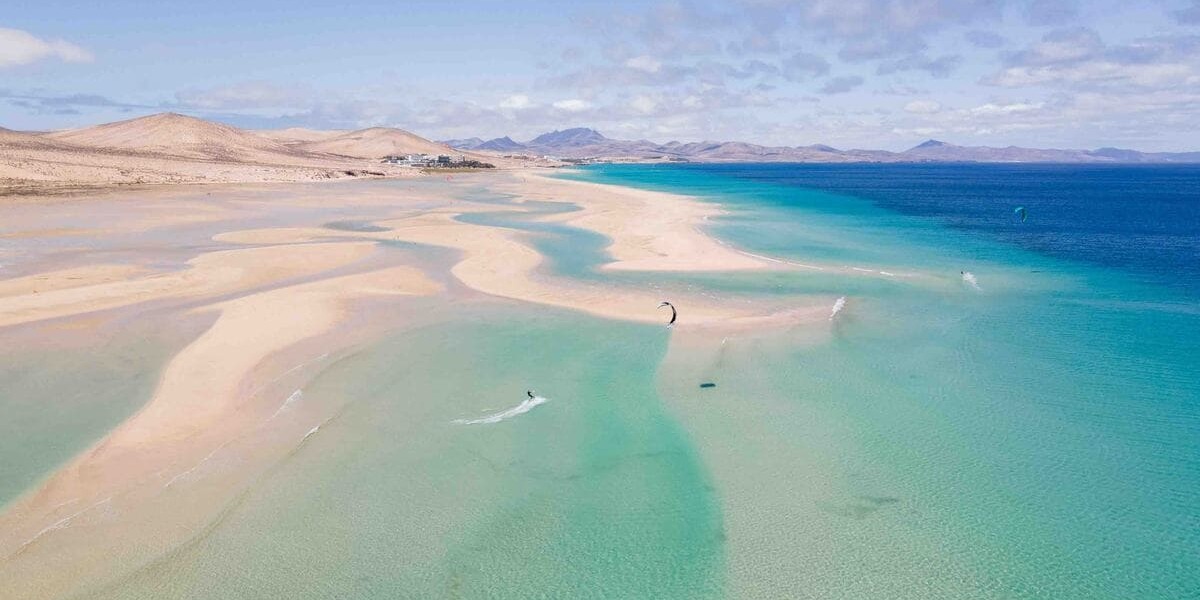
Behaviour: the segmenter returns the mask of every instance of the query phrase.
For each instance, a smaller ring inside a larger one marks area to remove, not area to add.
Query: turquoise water
[[[847,284],[840,277],[811,278],[810,289],[849,294],[851,304],[831,343],[772,358],[765,394],[782,398],[790,410],[818,410],[823,427],[841,430],[848,436],[798,454],[833,461],[869,480],[870,496],[896,500],[879,506],[860,503],[849,513],[891,532],[875,542],[889,545],[900,534],[916,548],[928,543],[937,549],[928,559],[946,565],[944,573],[911,588],[896,587],[908,571],[882,571],[855,594],[853,586],[825,590],[816,597],[864,597],[872,589],[917,596],[919,587],[980,597],[1183,597],[1200,588],[1200,378],[1194,369],[1200,354],[1200,313],[1196,300],[1170,286],[1145,285],[1129,273],[1044,255],[925,219],[896,213],[864,199],[792,185],[771,184],[700,169],[614,167],[587,172],[589,179],[695,193],[724,203],[732,211],[712,229],[748,250],[804,260],[931,273],[941,284]],[[977,274],[981,291],[964,286],[957,276],[964,268]],[[961,589],[939,588],[940,577],[959,577]],[[702,411],[686,411],[700,423],[711,419]],[[830,549],[853,545],[849,532]],[[919,531],[895,532],[919,524]]]
[[[109,590],[111,598],[229,597],[572,597],[576,596],[693,598],[717,595],[724,571],[722,523],[712,488],[684,432],[664,412],[654,393],[655,370],[668,342],[663,328],[616,324],[562,313],[502,307],[456,314],[452,320],[405,333],[345,358],[306,387],[303,403],[311,409],[337,415],[234,505],[211,531]],[[454,421],[494,414],[521,402],[530,386],[549,400],[524,414],[498,423],[466,425]]]
[[[497,212],[462,216],[462,220],[523,230],[550,257],[545,270],[555,276],[690,288],[718,295],[846,296],[849,301],[825,338],[796,329],[712,339],[462,293],[420,309],[422,326],[355,347],[305,385],[296,415],[325,424],[224,509],[219,520],[177,549],[89,597],[120,598],[1090,598],[1184,598],[1200,589],[1200,382],[1200,309],[1186,286],[1168,286],[1128,268],[1069,257],[907,209],[901,197],[880,198],[828,173],[818,183],[781,178],[779,172],[629,165],[584,170],[571,177],[693,194],[722,204],[729,213],[708,223],[711,233],[749,251],[816,264],[831,270],[733,274],[598,273],[604,240],[592,233]],[[357,214],[326,223],[335,230],[370,227],[368,216]],[[554,213],[571,207],[539,202],[525,208]],[[978,290],[960,279],[964,269],[978,276]],[[547,401],[522,405],[530,388]],[[954,177],[943,176],[928,185],[955,186]],[[472,191],[500,205],[506,198]]]
[[[137,321],[125,320],[65,333],[71,342],[52,342],[65,334],[54,325],[22,327],[6,332],[6,345],[0,351],[0,486],[0,507],[12,502],[64,463],[94,444],[150,399],[160,374],[170,357],[207,325],[206,319],[169,319],[161,315],[144,315]]]

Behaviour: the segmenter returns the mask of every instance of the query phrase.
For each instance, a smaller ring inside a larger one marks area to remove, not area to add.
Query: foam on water
[[[977,290],[981,289],[979,285],[976,277],[973,273],[969,272],[962,272],[962,280],[973,288]]]
[[[525,400],[518,405],[500,412],[477,419],[456,419],[454,423],[463,425],[486,424],[491,424],[498,423],[528,412],[535,407],[548,401],[547,397],[535,396]]]

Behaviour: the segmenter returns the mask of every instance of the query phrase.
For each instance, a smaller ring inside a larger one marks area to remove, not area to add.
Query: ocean
[[[815,542],[842,557],[829,572],[809,578],[779,570],[742,583],[769,596],[805,590],[814,597],[1037,597],[1076,598],[1185,597],[1200,589],[1200,318],[1200,170],[1193,167],[1094,167],[1034,165],[675,165],[596,167],[582,178],[694,194],[726,205],[730,214],[713,225],[715,234],[754,253],[895,273],[914,271],[933,275],[938,282],[915,284],[874,276],[869,283],[806,275],[769,282],[776,290],[847,295],[848,306],[831,342],[772,359],[772,378],[785,380],[766,391],[791,410],[820,410],[821,429],[832,428],[845,434],[794,456],[832,461],[853,498],[843,507],[846,527]],[[879,564],[902,564],[916,556],[923,567],[940,566],[922,576],[914,565],[878,569]],[[770,483],[784,493],[803,494],[803,482]],[[809,545],[804,531],[792,531],[794,546]],[[798,581],[795,588],[769,586],[771,579]],[[1025,222],[1013,217],[1016,205],[1027,209]],[[754,482],[731,467],[730,477]]]
[[[310,434],[225,506],[215,522],[148,564],[122,565],[133,573],[84,591],[95,598],[1056,598],[1185,598],[1200,588],[1200,293],[1196,283],[1200,220],[1200,168],[928,165],[604,165],[564,172],[563,177],[688,194],[725,208],[704,230],[744,251],[809,265],[812,269],[736,273],[611,273],[598,270],[605,241],[593,233],[498,213],[473,213],[460,219],[522,230],[547,257],[545,274],[736,299],[761,295],[805,301],[846,298],[818,336],[801,327],[709,339],[654,325],[624,323],[451,289],[450,299],[414,300],[417,325],[366,341],[329,359],[296,395],[295,382],[263,390],[289,409],[279,419]],[[44,378],[0,373],[0,385],[62,397],[80,387],[48,367]],[[105,395],[145,397],[149,379],[122,380],[116,368],[78,375],[80,381],[116,381]],[[181,341],[170,337],[123,350],[133,365],[155,364]],[[463,197],[505,205],[511,198],[466,186]],[[112,399],[104,424],[133,408]],[[571,207],[548,202],[529,205],[548,214]]]

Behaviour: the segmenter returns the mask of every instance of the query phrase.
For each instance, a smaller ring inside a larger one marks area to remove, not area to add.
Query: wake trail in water
[[[975,275],[970,272],[962,272],[962,280],[968,284],[976,290],[981,290]]]
[[[847,297],[843,296],[838,298],[835,302],[832,307],[831,312],[829,319],[831,321],[842,311],[845,306]]]
[[[540,396],[536,396],[525,400],[516,406],[500,412],[477,419],[456,419],[453,423],[462,425],[491,424],[498,423],[528,412],[537,406],[547,402],[547,398]]]

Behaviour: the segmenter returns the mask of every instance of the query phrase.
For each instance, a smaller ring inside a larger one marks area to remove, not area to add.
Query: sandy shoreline
[[[247,430],[264,426],[254,391],[279,374],[259,368],[276,356],[322,338],[326,354],[339,348],[336,331],[357,299],[426,296],[445,292],[437,274],[381,251],[381,244],[400,241],[446,249],[458,254],[448,274],[471,292],[583,312],[605,318],[652,324],[663,324],[660,292],[598,281],[577,281],[544,271],[545,260],[524,231],[467,223],[455,218],[463,213],[504,211],[527,215],[526,200],[576,203],[582,210],[535,217],[601,233],[610,239],[610,261],[601,270],[682,272],[776,269],[780,266],[725,247],[699,229],[705,218],[720,213],[716,207],[680,196],[547,178],[528,171],[517,176],[499,174],[472,180],[515,198],[510,204],[476,203],[460,198],[463,189],[452,184],[409,191],[398,187],[366,191],[342,190],[338,200],[360,207],[372,225],[361,231],[324,228],[319,211],[310,225],[238,228],[239,220],[217,208],[224,219],[196,224],[216,228],[210,238],[218,249],[202,251],[179,269],[162,272],[120,263],[104,262],[48,270],[0,280],[0,329],[81,318],[106,311],[136,311],[147,304],[178,306],[184,314],[209,315],[213,324],[167,363],[150,401],[140,411],[0,514],[0,579],[11,581],[21,597],[55,597],[79,585],[54,574],[73,571],[77,582],[105,581],[110,576],[108,554],[119,555],[134,542],[124,515],[141,514],[145,520],[134,531],[173,530],[183,536],[213,517],[212,507],[172,511],[176,490],[193,482],[178,479]],[[725,302],[690,292],[672,296],[681,313],[678,325],[683,331],[734,331],[780,324],[821,324],[829,312],[825,301]],[[152,193],[143,205],[153,213],[139,217],[139,228],[184,219]],[[27,215],[22,225],[42,236],[54,236],[55,224],[30,222]],[[238,204],[271,212],[274,200],[243,200]],[[319,357],[315,348],[292,359],[302,363]]]

